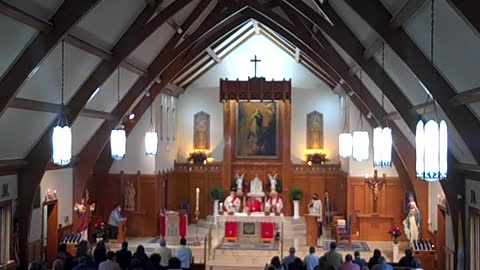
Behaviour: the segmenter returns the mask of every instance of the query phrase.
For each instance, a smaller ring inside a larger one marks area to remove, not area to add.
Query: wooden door
[[[437,229],[436,242],[437,264],[437,269],[440,270],[446,270],[446,266],[447,262],[446,257],[446,232],[445,215],[446,215],[444,206],[438,205],[437,208]]]
[[[47,223],[42,225],[42,234],[44,233],[44,226],[46,226],[46,235],[42,236],[42,243],[43,239],[47,239],[46,246],[43,247],[45,251],[47,266],[49,268],[51,268],[57,252],[57,247],[59,243],[58,234],[58,200],[48,202],[44,203],[42,209],[43,209],[42,213],[47,217],[45,218],[42,217],[42,223],[44,219]]]

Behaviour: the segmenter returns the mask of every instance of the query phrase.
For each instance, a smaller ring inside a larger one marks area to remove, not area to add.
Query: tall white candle
[[[198,212],[199,212],[199,196],[200,190],[197,186],[196,191],[196,204],[195,211]]]

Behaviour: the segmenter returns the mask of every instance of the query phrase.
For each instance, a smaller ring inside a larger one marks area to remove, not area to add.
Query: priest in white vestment
[[[241,204],[241,200],[240,199],[236,194],[236,190],[234,189],[233,189],[230,191],[230,195],[226,197],[224,202],[224,206],[227,212],[234,213],[239,212]]]
[[[323,234],[322,227],[323,216],[322,209],[322,203],[317,193],[314,193],[312,199],[308,205],[310,215],[317,216],[318,230],[318,235],[319,237]]]
[[[282,213],[283,208],[284,206],[282,198],[277,195],[279,194],[275,191],[273,191],[270,193],[271,195],[272,196],[268,199],[266,204],[265,205],[266,210],[273,213]]]

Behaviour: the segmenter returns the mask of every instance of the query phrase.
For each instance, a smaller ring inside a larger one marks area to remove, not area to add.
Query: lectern
[[[306,225],[306,245],[309,246],[317,246],[318,232],[318,224],[317,222],[318,216],[314,215],[306,214],[303,216],[305,217]]]

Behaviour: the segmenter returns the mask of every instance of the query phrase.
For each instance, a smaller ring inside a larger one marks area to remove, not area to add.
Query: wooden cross
[[[374,214],[378,213],[378,199],[379,193],[386,179],[386,175],[384,173],[382,178],[378,178],[377,174],[377,170],[374,170],[374,175],[373,179],[367,176],[366,174],[365,179],[365,180],[372,191],[373,193],[373,212]]]
[[[249,61],[254,63],[254,77],[256,77],[257,71],[257,62],[261,62],[261,60],[256,58],[258,57],[255,55],[253,60],[252,58],[251,60]]]

